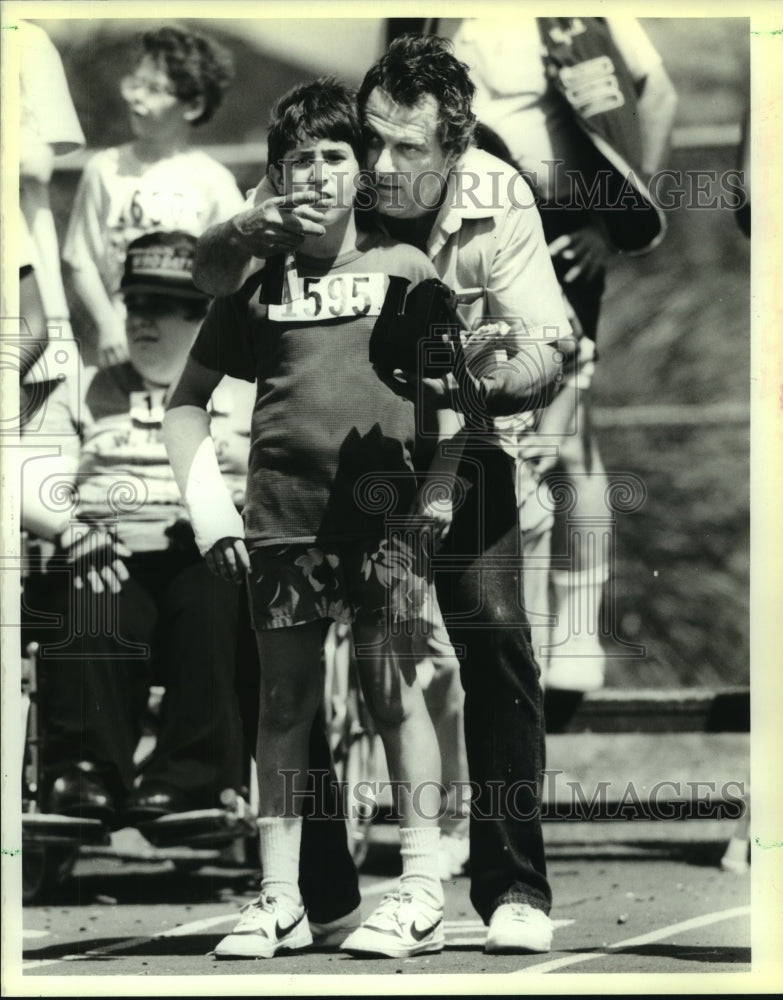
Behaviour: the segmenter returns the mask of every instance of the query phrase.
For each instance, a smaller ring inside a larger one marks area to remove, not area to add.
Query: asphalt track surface
[[[518,993],[532,991],[531,975],[549,983],[534,989],[560,992],[576,973],[588,991],[612,992],[607,976],[631,977],[636,986],[651,974],[693,978],[697,986],[718,974],[719,992],[735,992],[751,969],[751,875],[721,871],[720,861],[733,828],[729,821],[691,820],[682,822],[588,823],[546,824],[556,929],[553,951],[547,955],[488,956],[482,951],[485,931],[469,901],[467,876],[446,883],[446,948],[441,954],[405,959],[358,960],[336,950],[293,954],[271,960],[217,960],[210,952],[231,926],[239,907],[255,895],[256,873],[249,868],[213,865],[185,873],[170,861],[132,859],[132,846],[123,859],[110,851],[79,859],[70,878],[47,904],[22,909],[23,957],[19,990],[5,995],[138,995],[165,991],[180,995],[236,995],[280,992],[292,994],[365,992],[358,977],[372,976],[372,992],[406,992],[433,991]],[[394,884],[399,870],[397,832],[393,824],[376,824],[361,880],[365,916]],[[142,986],[137,977],[153,977]]]

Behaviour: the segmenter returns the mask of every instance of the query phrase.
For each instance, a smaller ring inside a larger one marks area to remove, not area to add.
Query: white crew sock
[[[302,903],[299,887],[299,873],[302,817],[259,817],[257,822],[262,870],[261,890],[276,898],[284,897],[300,907]]]
[[[443,890],[439,875],[439,861],[438,856],[440,833],[439,827],[413,828],[403,828],[399,829],[403,870],[399,888],[435,907],[443,906]]]

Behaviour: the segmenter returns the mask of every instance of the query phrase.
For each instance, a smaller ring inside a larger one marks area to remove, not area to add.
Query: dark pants
[[[497,445],[475,441],[466,447],[458,473],[470,484],[463,505],[457,510],[444,546],[434,559],[435,585],[448,632],[459,658],[465,695],[464,718],[469,778],[479,787],[471,804],[470,836],[471,902],[486,923],[501,902],[522,901],[549,913],[552,894],[547,880],[540,811],[540,784],[545,761],[545,738],[541,688],[523,602],[521,544],[511,459]]]
[[[234,688],[239,589],[214,577],[194,550],[136,554],[125,562],[131,575],[119,595],[94,595],[91,589],[74,590],[69,572],[50,565],[50,572],[28,579],[25,597],[26,638],[37,640],[42,723],[45,734],[43,765],[52,778],[69,764],[88,760],[97,766],[112,792],[121,799],[131,790],[135,776],[133,755],[139,740],[150,683],[162,683],[166,690],[154,754],[144,770],[144,779],[155,779],[191,797],[195,807],[216,807],[222,789],[242,787],[242,758],[239,721]]]

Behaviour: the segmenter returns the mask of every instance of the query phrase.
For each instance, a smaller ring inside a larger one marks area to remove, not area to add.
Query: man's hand
[[[321,236],[326,232],[322,222],[323,215],[314,206],[320,203],[320,195],[314,191],[300,191],[287,196],[273,196],[234,217],[232,223],[238,241],[245,251],[252,256],[264,258],[295,249],[308,235]]]
[[[205,557],[208,568],[217,576],[229,582],[241,583],[244,577],[250,571],[250,562],[244,539],[237,537],[226,537],[217,541],[207,553]]]
[[[452,356],[452,370],[440,377],[422,377],[419,373],[395,369],[391,378],[380,378],[397,393],[435,408],[451,408],[455,403],[459,390],[468,393],[468,399],[480,392],[479,380],[470,370],[465,356],[467,350],[472,357],[483,352],[492,354],[500,341],[505,349],[506,343],[504,339],[510,327],[504,323],[492,323],[481,326],[474,331],[460,331],[459,337],[444,338],[444,344],[450,347]]]
[[[596,277],[605,266],[609,253],[605,240],[596,228],[588,227],[556,238],[548,247],[551,256],[556,263],[558,257],[567,262],[573,262],[572,266],[567,270],[562,280],[565,283],[571,283],[581,276],[584,280],[589,281]]]
[[[58,546],[66,556],[66,561],[74,570],[74,586],[78,591],[89,585],[96,594],[102,594],[107,588],[113,593],[119,593],[124,582],[128,580],[129,574],[123,560],[133,554],[117,537],[112,530],[102,525],[85,524],[71,524],[57,537]]]
[[[433,408],[450,407],[453,399],[453,394],[458,388],[455,378],[451,373],[439,378],[429,378],[421,377],[417,372],[407,372],[400,369],[395,369],[390,377],[385,377],[382,373],[377,372],[379,379],[397,394],[416,402],[420,402]]]

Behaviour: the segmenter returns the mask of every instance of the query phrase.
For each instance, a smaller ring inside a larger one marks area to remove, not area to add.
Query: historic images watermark
[[[418,818],[431,821],[472,817],[476,821],[496,821],[510,818],[522,822],[532,820],[541,814],[547,819],[570,820],[601,820],[740,819],[747,809],[744,782],[736,780],[723,781],[662,779],[649,786],[641,786],[633,781],[622,783],[601,780],[590,788],[578,780],[565,779],[565,772],[555,769],[544,770],[541,782],[492,780],[481,786],[476,781],[453,781],[446,786],[437,781],[409,782],[365,778],[352,784],[330,777],[328,771],[317,770],[303,776],[295,769],[278,771],[283,782],[284,817],[292,817],[306,811],[309,817],[318,820],[345,818],[372,820],[377,819],[385,807],[393,818],[399,818],[401,800],[409,802]],[[433,793],[439,793],[440,804],[437,810],[425,809],[423,804],[433,802]]]
[[[536,192],[543,190],[556,192],[546,200],[547,207],[605,212],[640,209],[651,203],[664,212],[684,209],[737,211],[748,203],[745,172],[736,168],[720,171],[702,168],[662,169],[643,179],[630,171],[624,175],[610,169],[598,169],[588,176],[579,170],[565,169],[563,159],[544,160],[546,177],[532,171],[488,170],[481,173],[456,168],[447,176],[431,169],[420,172],[399,171],[380,174],[366,170],[348,178],[332,177],[340,203],[352,201],[361,212],[376,210],[382,197],[384,214],[405,209],[411,200],[420,210],[433,211],[439,207],[444,188],[449,187],[449,206],[458,210],[499,210],[510,205],[518,209],[533,209],[542,202]],[[311,180],[292,186],[318,190],[323,163],[313,161]]]

